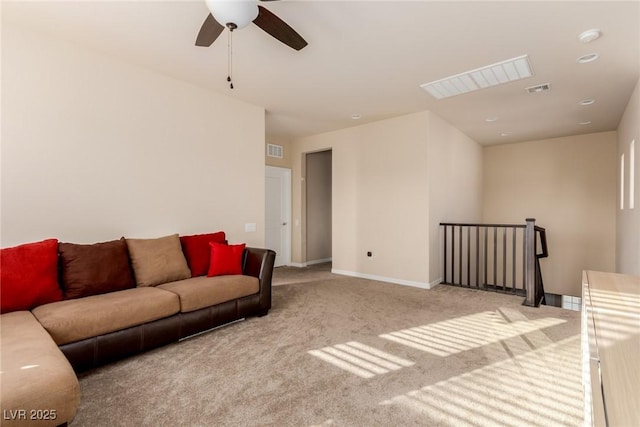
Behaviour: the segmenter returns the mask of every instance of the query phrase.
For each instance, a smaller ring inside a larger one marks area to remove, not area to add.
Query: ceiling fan
[[[265,8],[257,4],[257,0],[204,0],[211,12],[205,20],[198,34],[195,45],[208,48],[218,37],[226,27],[232,32],[248,25],[252,22],[279,41],[298,51],[307,46],[307,42],[292,28],[277,16]],[[276,0],[259,0],[263,1],[278,1]]]

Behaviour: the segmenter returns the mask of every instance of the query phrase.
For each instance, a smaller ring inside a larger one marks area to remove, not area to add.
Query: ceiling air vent
[[[545,84],[541,84],[533,86],[527,87],[526,90],[529,93],[538,93],[548,91],[550,88],[550,83],[543,83]]]
[[[272,144],[267,144],[267,156],[269,157],[273,157],[282,159],[283,157],[283,146]]]
[[[486,88],[508,83],[514,81],[531,77],[534,75],[533,71],[529,62],[528,55],[523,55],[518,57],[503,61],[431,82],[419,86],[426,91],[436,99],[442,99]]]

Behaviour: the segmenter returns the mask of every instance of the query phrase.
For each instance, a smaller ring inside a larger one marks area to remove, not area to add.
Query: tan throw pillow
[[[178,234],[153,239],[126,239],[127,244],[135,276],[137,287],[152,286],[173,281],[185,279],[191,277],[191,273],[181,248],[181,244]]]

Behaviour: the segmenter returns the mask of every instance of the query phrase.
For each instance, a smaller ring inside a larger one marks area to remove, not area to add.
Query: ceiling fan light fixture
[[[230,24],[236,27],[232,29],[240,29],[245,27],[256,19],[259,12],[256,0],[205,0],[206,4],[216,21],[222,25],[230,28]]]

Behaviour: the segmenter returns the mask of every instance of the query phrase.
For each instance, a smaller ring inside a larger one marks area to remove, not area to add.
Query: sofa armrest
[[[266,315],[271,307],[271,297],[272,277],[276,253],[273,250],[247,247],[244,252],[243,257],[243,274],[255,277],[259,279],[259,285],[260,311],[259,315]]]

